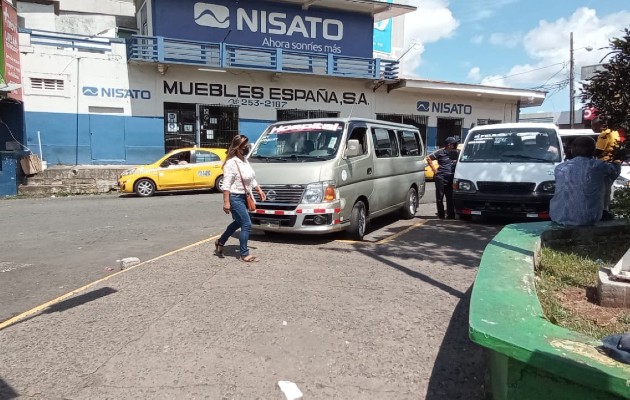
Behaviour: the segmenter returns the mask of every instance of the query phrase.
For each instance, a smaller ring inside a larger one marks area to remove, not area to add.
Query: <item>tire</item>
[[[472,220],[472,216],[468,214],[458,214],[456,213],[455,215],[457,220],[467,221],[471,221]]]
[[[357,241],[362,241],[366,231],[367,227],[367,217],[365,204],[361,201],[357,201],[354,206],[351,213],[350,222],[350,226],[348,229],[348,234],[351,239]]]
[[[153,195],[156,191],[156,187],[153,181],[149,179],[143,178],[135,183],[134,187],[134,191],[138,197],[149,197]]]
[[[411,219],[415,217],[418,207],[419,200],[418,198],[418,194],[416,189],[412,187],[408,191],[406,199],[405,204],[401,210],[401,217],[404,219]]]
[[[225,176],[221,175],[215,180],[215,184],[214,191],[218,192],[222,192],[222,189],[221,189],[223,182],[224,177]]]

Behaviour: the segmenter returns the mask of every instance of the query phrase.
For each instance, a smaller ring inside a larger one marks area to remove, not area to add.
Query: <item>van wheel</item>
[[[417,190],[413,187],[409,189],[404,207],[401,210],[401,215],[403,219],[410,219],[414,218],[418,208],[418,197]]]
[[[367,225],[367,221],[366,208],[362,201],[358,201],[354,206],[351,213],[350,222],[350,226],[348,230],[350,238],[357,241],[362,241],[366,230]]]
[[[155,184],[149,179],[143,178],[138,180],[135,184],[134,190],[137,195],[141,197],[148,197],[152,196],[155,192],[156,188]]]

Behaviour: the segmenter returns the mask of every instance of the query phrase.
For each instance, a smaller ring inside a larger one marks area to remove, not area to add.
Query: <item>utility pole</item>
[[[573,31],[570,34],[570,60],[569,83],[569,89],[570,103],[569,110],[570,114],[569,117],[570,125],[570,129],[574,129],[574,68],[574,60],[573,37]]]

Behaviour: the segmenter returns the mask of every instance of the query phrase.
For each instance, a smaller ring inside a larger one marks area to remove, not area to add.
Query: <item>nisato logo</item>
[[[417,104],[417,111],[426,112],[430,112],[430,102],[426,101],[418,101]]]
[[[81,89],[84,96],[95,97],[117,98],[121,99],[123,98],[140,99],[147,100],[151,99],[151,92],[148,90],[131,89],[113,88],[101,88],[95,87],[85,86]]]
[[[198,2],[194,6],[194,15],[195,23],[202,26],[225,29],[231,27],[239,31],[247,31],[254,33],[272,34],[290,36],[299,35],[308,39],[316,39],[320,37],[327,40],[336,41],[342,40],[344,36],[344,26],[341,20],[296,15],[292,18],[285,13],[253,9],[249,10],[242,8],[236,8],[235,24],[231,25],[230,10],[225,6],[209,3]]]
[[[86,96],[98,96],[99,91],[98,88],[94,87],[83,87],[83,95]]]
[[[219,5],[202,3],[196,3],[194,6],[194,15],[195,21],[198,25],[216,28],[223,28],[221,29],[229,28],[230,23],[229,18],[230,11],[227,7]]]

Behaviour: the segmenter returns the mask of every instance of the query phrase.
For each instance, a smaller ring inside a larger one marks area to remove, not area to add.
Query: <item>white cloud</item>
[[[451,37],[460,23],[453,16],[449,9],[447,0],[414,0],[411,4],[419,8],[416,11],[405,16],[405,48],[407,49],[413,46],[405,56],[401,60],[401,76],[418,76],[417,70],[422,61],[422,55],[425,49],[425,44],[436,42],[442,39]]]
[[[493,86],[534,87],[548,83],[552,83],[568,79],[568,75],[570,32],[574,32],[574,54],[576,79],[579,79],[580,67],[587,65],[598,64],[603,57],[607,54],[607,50],[601,48],[608,47],[610,38],[621,37],[623,28],[627,27],[627,21],[630,21],[630,11],[622,11],[599,17],[594,9],[583,7],[578,9],[569,18],[561,18],[555,21],[540,20],[539,25],[525,34],[522,41],[526,54],[534,61],[531,63],[513,66],[504,76],[488,76],[483,78],[482,82]],[[586,51],[585,46],[591,46],[594,50],[590,52]]]
[[[509,34],[503,33],[494,33],[490,35],[489,40],[490,43],[497,46],[501,46],[510,48],[515,47],[521,42],[522,38],[522,33],[518,32]]]
[[[481,80],[480,68],[478,67],[474,67],[469,70],[468,77],[470,79],[473,81],[477,82]]]

